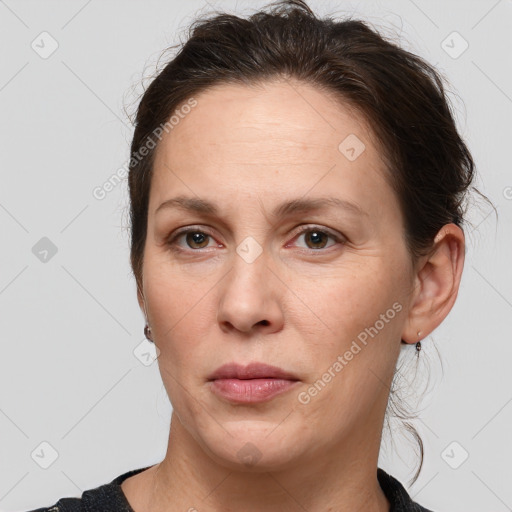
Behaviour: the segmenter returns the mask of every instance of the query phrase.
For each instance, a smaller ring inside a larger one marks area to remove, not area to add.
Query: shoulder
[[[112,510],[118,512],[134,512],[121,488],[121,483],[128,478],[144,471],[152,466],[148,466],[141,468],[126,472],[118,476],[108,483],[84,491],[79,498],[66,497],[62,498],[56,503],[50,506],[31,510],[26,512],[103,512]]]
[[[80,498],[62,498],[55,504],[49,507],[40,508],[28,511],[26,512],[81,512],[81,507],[82,507]]]
[[[404,487],[397,479],[380,468],[378,468],[377,474],[379,483],[391,505],[390,512],[433,512],[432,510],[425,508],[413,501]]]

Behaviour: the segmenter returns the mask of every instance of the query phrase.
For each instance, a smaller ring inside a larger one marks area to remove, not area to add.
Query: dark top
[[[120,485],[126,479],[151,467],[151,466],[129,471],[115,478],[111,482],[83,492],[81,498],[61,498],[54,506],[33,510],[27,512],[135,512],[130,505]],[[412,501],[406,490],[400,482],[379,467],[377,473],[379,483],[384,493],[391,504],[389,512],[433,512],[427,509]]]

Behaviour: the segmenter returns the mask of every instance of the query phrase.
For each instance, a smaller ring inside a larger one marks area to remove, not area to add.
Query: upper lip
[[[225,364],[216,369],[208,378],[208,380],[225,379],[245,379],[268,378],[276,378],[290,380],[299,380],[296,376],[278,367],[258,362],[253,362],[245,366],[234,362]]]

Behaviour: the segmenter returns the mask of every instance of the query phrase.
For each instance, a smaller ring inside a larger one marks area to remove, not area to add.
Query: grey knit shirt
[[[115,478],[111,482],[83,492],[81,498],[61,498],[54,506],[36,509],[28,512],[135,512],[130,505],[120,485],[126,479],[151,467],[148,466],[126,472]],[[427,509],[412,501],[406,490],[400,482],[379,467],[377,473],[379,483],[384,493],[391,504],[389,512],[433,512]]]

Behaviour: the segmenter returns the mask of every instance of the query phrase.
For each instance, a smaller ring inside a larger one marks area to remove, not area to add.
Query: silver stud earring
[[[153,342],[153,340],[151,336],[151,329],[147,323],[144,328],[144,334],[147,339],[152,342]]]

